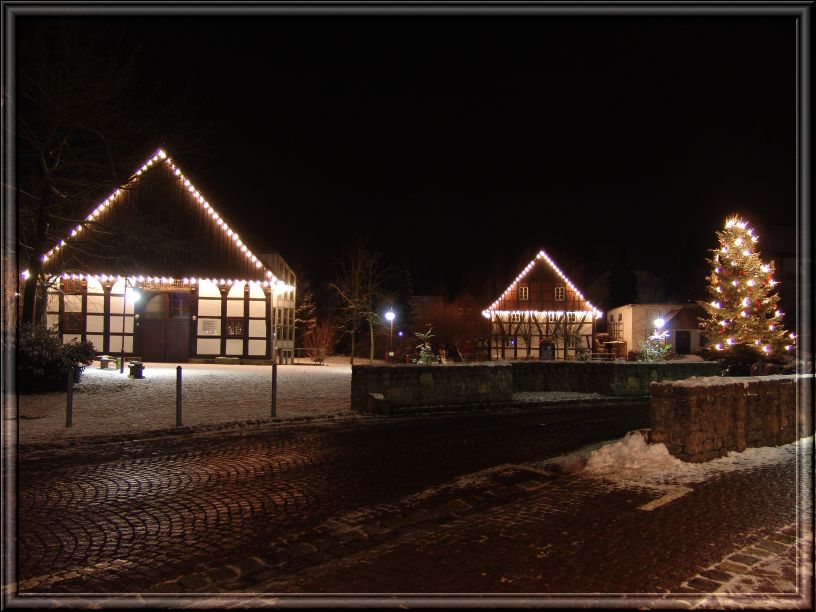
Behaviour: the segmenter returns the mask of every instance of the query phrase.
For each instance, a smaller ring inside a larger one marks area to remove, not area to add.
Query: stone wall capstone
[[[652,383],[650,401],[651,443],[664,443],[672,455],[689,462],[703,462],[725,455],[731,451],[742,451],[750,447],[774,446],[787,444],[813,432],[812,409],[813,375],[779,375],[758,377],[710,377],[692,378],[682,381]]]

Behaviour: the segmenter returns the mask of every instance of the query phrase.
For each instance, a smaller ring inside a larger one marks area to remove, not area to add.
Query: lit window
[[[62,290],[64,294],[82,294],[85,286],[86,281],[84,279],[80,280],[76,279],[62,279]]]
[[[556,322],[556,314],[553,312],[549,312],[548,315],[548,322],[552,323]]]
[[[521,320],[521,314],[519,313],[511,313],[511,322],[520,322]]]
[[[562,287],[555,287],[554,295],[554,299],[557,301],[564,301],[565,299],[565,287],[561,286]]]
[[[529,298],[529,287],[527,286],[520,286],[518,289],[518,296],[519,300],[523,301],[527,301]]]
[[[226,323],[227,337],[235,338],[238,337],[243,337],[243,318],[235,317],[228,318]]]
[[[576,320],[576,315],[574,312],[571,312],[567,313],[567,321],[570,322],[575,322]]]

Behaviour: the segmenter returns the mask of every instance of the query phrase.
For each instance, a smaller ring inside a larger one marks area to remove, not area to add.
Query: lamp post
[[[133,287],[128,276],[124,278],[125,283],[123,295],[123,305],[122,328],[121,343],[120,366],[120,374],[122,374],[124,370],[124,357],[125,353],[124,349],[125,333],[126,309],[128,297],[128,286]],[[134,290],[131,290],[130,295],[132,296],[132,300],[134,304],[140,297],[139,293]],[[135,337],[135,327],[134,329],[134,339]]]
[[[396,315],[391,309],[385,314],[385,318],[390,322],[389,351],[389,357],[393,357],[393,352],[392,348],[393,340],[393,323]]]

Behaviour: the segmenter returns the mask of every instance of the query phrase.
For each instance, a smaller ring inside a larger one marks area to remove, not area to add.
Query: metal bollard
[[[272,375],[272,385],[271,408],[271,417],[275,419],[277,410],[276,407],[277,376],[277,363],[274,355],[273,354]]]
[[[74,374],[74,368],[69,366],[67,377],[67,394],[66,417],[66,427],[72,427],[73,396]]]
[[[179,427],[182,425],[182,367],[177,365],[176,372],[176,426]]]

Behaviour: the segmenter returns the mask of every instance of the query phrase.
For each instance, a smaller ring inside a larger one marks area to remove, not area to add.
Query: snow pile
[[[811,436],[783,446],[775,447],[749,448],[742,452],[731,451],[726,456],[703,463],[688,463],[671,456],[664,444],[648,444],[644,432],[636,431],[628,434],[620,440],[586,447],[576,452],[543,461],[536,464],[547,469],[555,469],[560,472],[600,479],[628,486],[650,486],[670,483],[681,485],[698,483],[728,473],[775,465],[788,461],[797,453],[812,453],[814,437]]]
[[[625,473],[629,477],[652,474],[659,472],[682,469],[684,465],[682,461],[670,455],[664,443],[648,444],[645,435],[638,430],[627,434],[622,440],[605,446],[592,452],[583,471],[586,476],[600,477]]]

